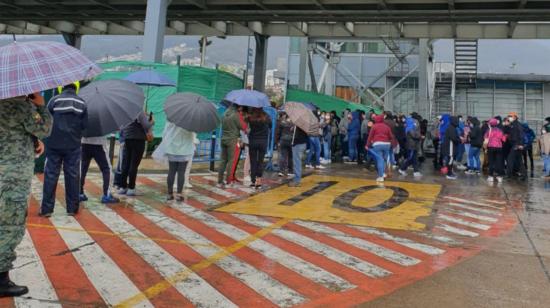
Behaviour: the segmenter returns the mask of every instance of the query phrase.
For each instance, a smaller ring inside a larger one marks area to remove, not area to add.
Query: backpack
[[[534,131],[530,128],[526,130],[523,135],[523,141],[524,145],[529,146],[531,146],[533,143],[536,137]]]

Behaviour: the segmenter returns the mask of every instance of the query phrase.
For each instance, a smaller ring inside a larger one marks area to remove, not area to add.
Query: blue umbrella
[[[268,96],[263,93],[253,90],[248,90],[243,89],[239,90],[234,90],[230,92],[225,96],[225,100],[237,105],[252,107],[257,108],[270,107],[271,105]]]
[[[141,70],[128,75],[124,79],[140,85],[163,86],[176,86],[176,83],[167,76],[154,70]]]

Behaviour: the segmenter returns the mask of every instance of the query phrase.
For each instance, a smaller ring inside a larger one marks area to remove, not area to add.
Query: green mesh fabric
[[[368,112],[372,109],[376,113],[380,113],[383,111],[380,108],[362,104],[352,103],[339,98],[318,93],[296,89],[297,88],[288,88],[287,92],[286,101],[291,101],[307,103],[312,103],[318,107],[322,111],[335,111],[340,115],[344,109],[348,108],[353,111],[358,110],[362,110]]]

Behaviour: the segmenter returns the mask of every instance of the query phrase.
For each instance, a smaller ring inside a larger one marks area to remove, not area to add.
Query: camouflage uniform
[[[22,239],[25,232],[25,223],[27,212],[27,207],[34,167],[34,143],[33,138],[43,138],[49,135],[52,124],[51,116],[45,107],[35,107],[32,103],[25,100],[24,97],[0,100],[0,227],[0,272],[8,272],[12,267],[12,263],[16,258],[15,249]]]

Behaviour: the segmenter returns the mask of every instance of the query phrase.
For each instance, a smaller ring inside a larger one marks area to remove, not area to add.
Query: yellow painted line
[[[247,246],[252,242],[266,236],[274,230],[280,228],[291,221],[293,219],[282,219],[255,233],[250,235],[244,239],[233,244],[225,248],[221,248],[217,253],[191,266],[187,269],[176,274],[150,287],[141,293],[139,293],[113,306],[119,308],[129,308],[134,306],[145,300],[150,299],[165,291],[177,283],[185,280],[194,272],[198,272],[209,267],[222,259],[231,255],[237,251]]]
[[[58,227],[50,225],[28,223],[26,227],[40,228],[60,230],[72,232],[79,232],[97,235],[107,236],[138,240],[151,240],[160,243],[165,243],[180,244],[193,247],[213,247],[220,248],[219,246],[211,244],[197,243],[191,243],[180,240],[175,240],[159,238],[152,238],[144,236],[136,236],[118,233],[109,232],[103,231],[91,230],[87,230],[78,228],[68,227]]]

